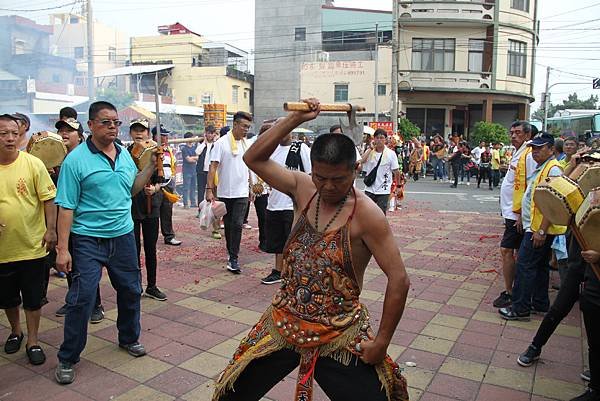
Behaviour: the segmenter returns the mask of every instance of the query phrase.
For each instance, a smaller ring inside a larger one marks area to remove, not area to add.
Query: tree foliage
[[[476,145],[483,141],[489,144],[489,143],[500,142],[504,144],[509,144],[510,140],[507,129],[503,125],[495,123],[489,123],[482,121],[475,123],[474,130],[470,134],[471,141],[473,145]]]
[[[101,101],[106,101],[111,103],[118,109],[116,110],[121,110],[133,104],[134,100],[133,94],[121,92],[114,88],[104,88],[97,92],[96,100]]]
[[[592,95],[587,99],[579,99],[577,93],[574,93],[569,95],[567,99],[562,101],[564,103],[555,105],[549,102],[548,113],[548,117],[553,117],[557,111],[561,110],[570,109],[598,109],[598,105],[599,99],[598,95]],[[538,120],[543,121],[544,117],[544,111],[543,106],[538,109],[532,114],[532,118]]]
[[[398,132],[404,140],[408,140],[417,137],[421,134],[420,128],[406,118],[400,118],[398,125]]]

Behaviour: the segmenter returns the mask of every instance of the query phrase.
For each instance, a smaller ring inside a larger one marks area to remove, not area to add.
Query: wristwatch
[[[543,236],[547,235],[546,234],[546,232],[542,229],[540,229],[537,231],[538,235]]]

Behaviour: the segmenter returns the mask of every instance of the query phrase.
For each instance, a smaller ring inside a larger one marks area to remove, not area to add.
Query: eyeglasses
[[[102,120],[93,120],[98,122],[106,127],[109,127],[113,125],[116,127],[119,127],[124,123],[120,120],[116,120],[104,119]]]

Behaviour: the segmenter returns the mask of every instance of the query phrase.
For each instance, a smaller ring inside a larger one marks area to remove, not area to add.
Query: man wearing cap
[[[128,152],[121,146],[115,143],[121,123],[115,105],[101,101],[90,104],[88,126],[91,132],[85,143],[73,150],[65,159],[61,167],[56,204],[60,206],[58,224],[57,267],[59,271],[73,272],[73,283],[66,297],[68,308],[64,324],[64,340],[57,355],[59,362],[55,371],[55,380],[62,385],[72,383],[75,376],[74,364],[78,363],[87,339],[88,321],[93,310],[97,287],[101,278],[103,267],[107,268],[111,283],[117,292],[117,325],[119,346],[135,357],[143,356],[146,352],[139,340],[141,330],[140,321],[141,278],[137,260],[133,221],[131,215],[132,197],[143,189],[156,168],[152,162],[140,173]]]
[[[190,207],[191,208],[195,208],[199,205],[196,201],[196,193],[197,195],[196,185],[197,181],[196,168],[198,157],[196,154],[197,143],[193,142],[188,142],[180,146],[182,157],[183,190],[183,200],[184,208]],[[190,139],[194,137],[193,132],[187,132],[183,135],[185,139]]]
[[[27,138],[27,133],[29,130],[31,125],[31,121],[27,115],[17,112],[12,115],[12,116],[17,123],[19,128],[19,139],[17,143],[17,149],[23,149],[26,147],[28,139]]]
[[[85,141],[83,134],[83,126],[75,119],[68,117],[63,117],[55,125],[57,132],[62,138],[68,153],[72,152],[77,146]],[[104,310],[101,301],[100,288],[98,284],[97,288],[94,308],[90,317],[90,323],[94,324],[99,323],[104,319]],[[56,317],[64,317],[68,310],[68,304],[65,303],[62,307],[55,312]],[[66,276],[68,287],[70,289],[73,281],[71,272],[67,272]],[[54,259],[50,261],[51,267],[55,267],[55,254],[53,254]],[[58,174],[55,179],[58,180]],[[64,112],[61,109],[61,114]],[[53,253],[51,252],[49,256]]]
[[[153,139],[161,145],[163,149],[163,168],[165,184],[162,185],[167,192],[175,193],[176,159],[172,150],[168,143],[170,132],[161,125],[160,128],[160,137],[157,139],[157,127],[152,128]],[[173,204],[164,196],[160,208],[160,224],[161,232],[163,236],[165,245],[179,246],[182,242],[176,239],[172,224]]]
[[[156,286],[157,276],[157,251],[156,246],[159,233],[159,223],[160,209],[163,199],[163,193],[160,184],[160,179],[157,173],[155,173],[142,191],[134,196],[132,200],[132,216],[134,224],[134,232],[137,250],[138,265],[141,270],[141,245],[143,236],[143,246],[145,258],[145,264],[147,276],[147,285],[144,295],[151,298],[161,301],[167,301],[167,296]],[[130,125],[130,134],[131,138],[134,142],[142,142],[149,139],[149,125],[147,120],[133,120]],[[127,149],[131,152],[133,144]]]
[[[544,313],[548,311],[549,307],[548,287],[549,281],[549,260],[552,243],[555,235],[565,234],[566,226],[553,225],[538,209],[533,198],[536,187],[548,177],[562,176],[562,168],[559,162],[554,158],[554,137],[546,133],[539,133],[528,145],[531,149],[531,154],[537,165],[536,169],[528,179],[527,187],[523,196],[521,204],[521,218],[524,231],[524,235],[518,253],[515,277],[512,296],[512,306],[500,308],[499,312],[505,320],[529,320],[531,311]]]
[[[46,357],[37,339],[43,301],[46,272],[45,259],[48,251],[56,246],[56,208],[53,201],[56,194],[56,188],[41,160],[25,152],[19,151],[17,144],[21,134],[18,123],[12,115],[0,115],[0,193],[2,197],[0,204],[0,309],[4,309],[10,325],[10,332],[3,349],[8,355],[19,351],[24,337],[20,320],[20,304],[25,311],[27,330],[26,352],[30,363],[37,365],[44,364]]]

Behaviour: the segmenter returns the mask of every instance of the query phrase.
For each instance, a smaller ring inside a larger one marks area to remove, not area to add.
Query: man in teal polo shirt
[[[139,173],[130,155],[123,147],[114,143],[121,123],[115,107],[107,102],[95,102],[90,105],[88,125],[92,133],[85,143],[73,150],[65,159],[61,167],[55,204],[59,205],[57,258],[56,265],[59,271],[67,272],[72,271],[72,284],[66,296],[67,310],[64,326],[64,339],[58,354],[59,363],[55,372],[55,379],[61,384],[70,384],[74,379],[74,364],[78,362],[86,343],[87,335],[87,323],[93,310],[97,287],[101,278],[102,267],[106,266],[113,286],[117,292],[119,345],[135,357],[145,355],[145,348],[138,342],[140,333],[140,299],[142,291],[131,213],[132,196],[143,189],[154,171],[154,162]]]

